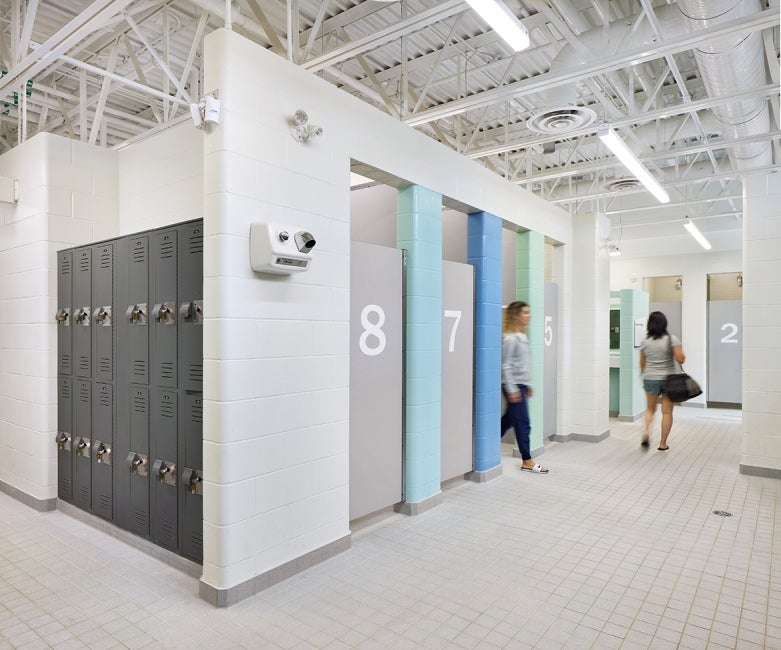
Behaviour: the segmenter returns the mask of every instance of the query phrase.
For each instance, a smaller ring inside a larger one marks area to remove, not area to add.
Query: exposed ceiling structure
[[[741,175],[781,170],[779,91],[779,0],[504,0],[529,31],[531,47],[516,54],[461,0],[233,0],[1,0],[0,5],[0,151],[5,151],[43,130],[108,147],[121,147],[189,118],[189,104],[202,96],[202,37],[216,28],[228,27],[288,59],[575,215],[600,210],[611,218],[614,240],[630,255],[650,254],[649,245],[673,254],[702,251],[681,226],[687,214],[711,240],[715,250],[740,249],[742,221]],[[660,205],[595,137],[600,122],[610,123],[672,197],[669,204]]]

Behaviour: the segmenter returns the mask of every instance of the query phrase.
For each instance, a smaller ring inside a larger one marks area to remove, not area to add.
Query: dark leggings
[[[507,399],[507,408],[501,420],[501,435],[511,427],[514,429],[517,443],[523,460],[527,460],[531,459],[530,443],[530,423],[527,402],[527,386],[519,385],[522,397],[521,401],[516,403],[512,403]],[[508,396],[503,385],[502,390],[506,398]]]

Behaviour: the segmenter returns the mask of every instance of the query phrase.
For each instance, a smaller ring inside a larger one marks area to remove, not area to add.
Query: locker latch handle
[[[111,306],[102,306],[95,310],[95,316],[94,320],[96,325],[109,326],[111,325]]]
[[[126,314],[131,324],[145,325],[147,321],[146,308],[146,304],[142,303],[130,305],[127,310]]]
[[[134,452],[131,451],[128,455],[127,460],[131,470],[139,476],[145,477],[148,475],[147,464],[147,458],[145,455]]]
[[[77,309],[75,313],[75,322],[84,326],[89,326],[90,322],[90,309],[87,305],[87,307],[82,307]]]
[[[164,302],[156,304],[153,309],[153,314],[156,320],[162,324],[171,324],[175,323],[176,309],[175,303]]]
[[[88,438],[80,437],[76,445],[77,455],[88,457],[89,455],[90,441]]]
[[[176,478],[175,474],[176,468],[175,464],[164,460],[156,459],[153,464],[153,472],[158,478],[161,484],[163,483],[174,486],[176,485]]]
[[[184,483],[189,485],[191,494],[202,494],[203,477],[202,476],[202,471],[189,468],[185,468],[182,476]]]
[[[189,321],[195,324],[200,324],[203,320],[203,300],[194,300],[192,301],[182,303],[180,313],[183,320]]]
[[[55,438],[56,443],[58,446],[58,448],[66,451],[70,451],[70,436],[65,432],[59,432]]]
[[[56,313],[55,319],[58,325],[70,326],[70,308],[66,307],[61,309]]]
[[[96,441],[95,452],[96,459],[98,463],[103,463],[110,464],[111,448],[107,446],[104,442]]]

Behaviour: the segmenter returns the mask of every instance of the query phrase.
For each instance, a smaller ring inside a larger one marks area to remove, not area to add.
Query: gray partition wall
[[[202,398],[203,246],[202,221],[199,220],[58,252],[58,300],[56,318],[58,329],[58,418],[57,435],[58,497],[166,548],[202,562]]]
[[[547,438],[557,435],[557,376],[558,372],[557,363],[558,328],[558,286],[551,282],[545,282],[544,289],[544,336],[543,381],[543,436]]]
[[[707,302],[708,334],[708,365],[707,404],[739,406],[742,401],[742,300],[717,300]]]
[[[402,454],[403,448],[403,251],[354,241],[351,245],[350,336],[350,516],[351,520],[390,506],[403,500]]]
[[[443,260],[442,275],[442,297],[443,311],[441,396],[441,481],[464,475],[473,469],[474,444],[473,437],[474,309],[474,266]]]

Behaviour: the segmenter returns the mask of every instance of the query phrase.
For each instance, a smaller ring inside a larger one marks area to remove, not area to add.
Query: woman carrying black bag
[[[648,317],[647,336],[642,342],[640,348],[640,368],[643,375],[643,387],[646,393],[647,407],[644,416],[644,430],[641,445],[646,448],[650,445],[650,429],[660,397],[662,406],[661,434],[658,450],[664,451],[669,449],[667,442],[673,422],[673,408],[675,404],[663,390],[663,383],[666,377],[675,372],[673,358],[680,364],[684,364],[685,356],[678,338],[668,333],[666,316],[662,312],[654,311]]]

